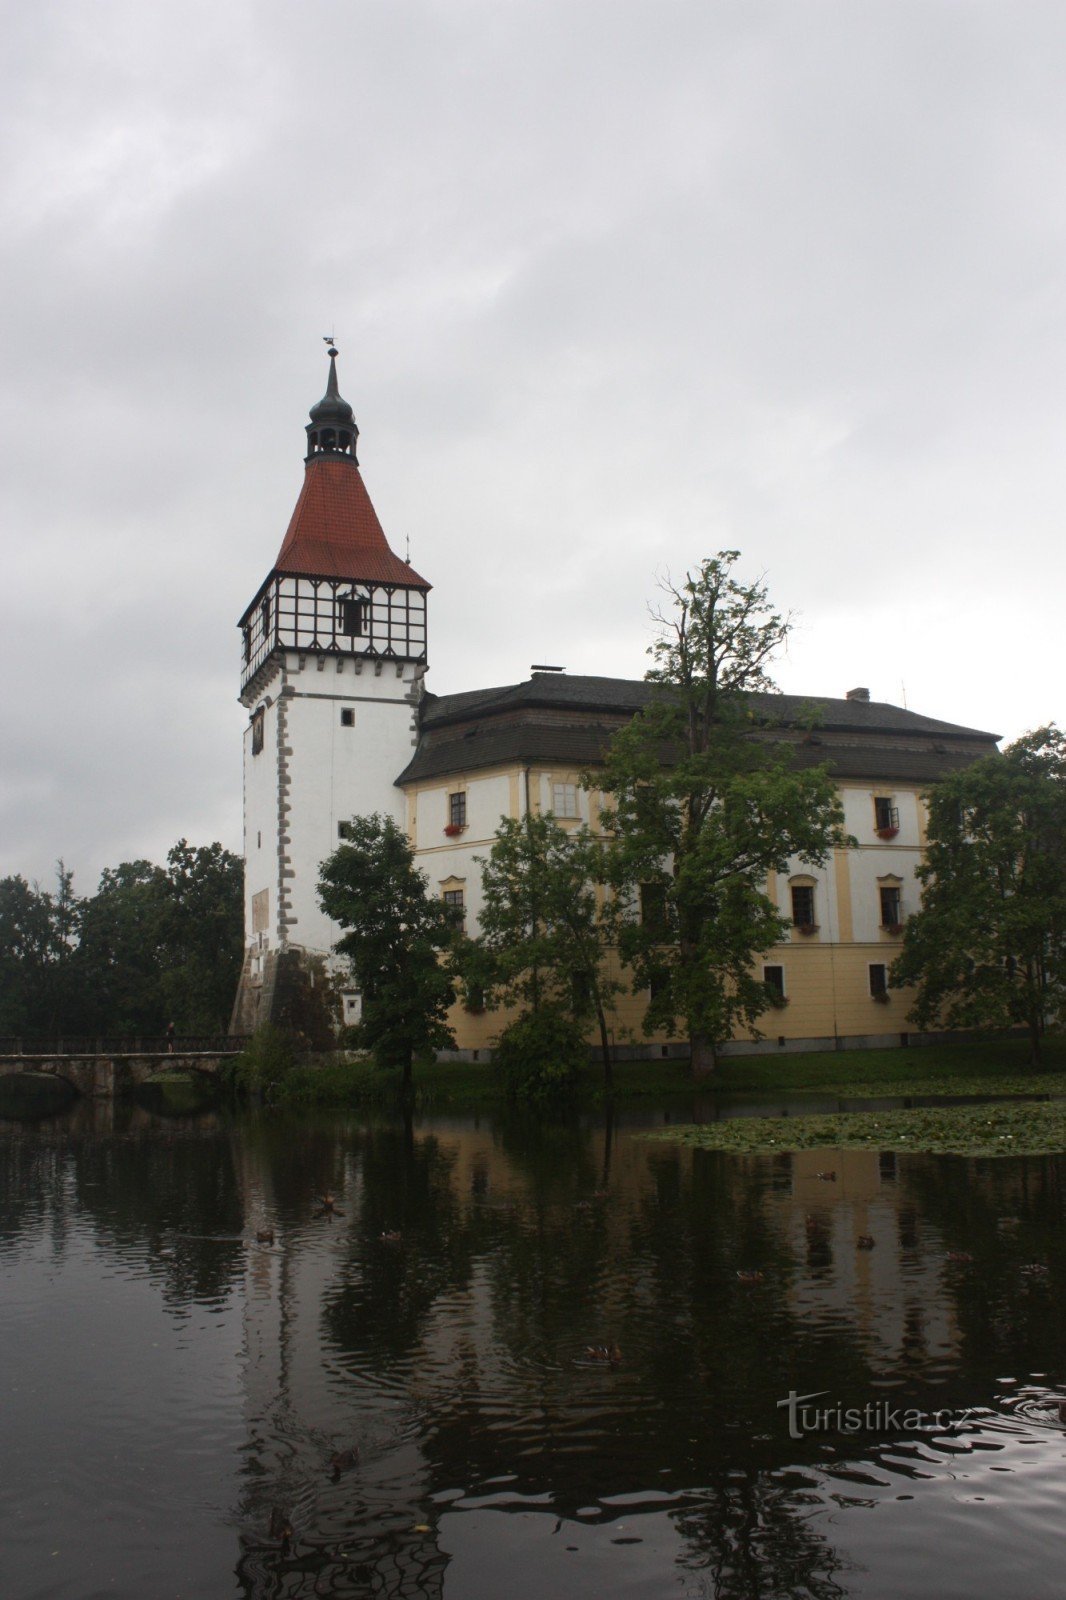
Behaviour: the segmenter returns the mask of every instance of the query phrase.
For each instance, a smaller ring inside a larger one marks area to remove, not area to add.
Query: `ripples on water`
[[[5,1597],[414,1595],[476,1600],[604,1596],[1057,1596],[1066,1463],[1062,1159],[968,1161],[848,1152],[740,1158],[645,1142],[632,1129],[580,1123],[546,1129],[510,1119],[422,1119],[407,1127],[333,1118],[279,1126],[266,1120],[169,1122],[123,1107],[102,1127],[82,1108],[63,1121],[0,1130],[0,1369],[5,1375],[0,1591]],[[951,1425],[788,1434],[784,1396],[820,1393],[814,1404],[951,1412]],[[330,1189],[344,1215],[315,1217],[315,1197]],[[292,1526],[291,1542],[270,1534],[272,1511]],[[588,1352],[619,1344],[617,1366]],[[354,1449],[358,1460],[331,1471],[331,1457]]]

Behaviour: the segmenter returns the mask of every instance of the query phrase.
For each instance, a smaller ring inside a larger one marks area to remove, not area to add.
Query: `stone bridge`
[[[224,1061],[239,1053],[243,1041],[235,1041],[232,1049],[209,1051],[167,1051],[58,1053],[35,1054],[11,1053],[0,1054],[0,1077],[21,1074],[50,1076],[65,1081],[81,1095],[91,1098],[109,1098],[133,1088],[162,1073],[196,1073],[215,1079]]]

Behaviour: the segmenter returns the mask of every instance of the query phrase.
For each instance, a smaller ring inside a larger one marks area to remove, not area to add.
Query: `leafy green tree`
[[[836,788],[823,768],[798,770],[774,709],[768,663],[790,634],[790,621],[772,610],[763,585],[741,585],[731,574],[739,552],[724,551],[700,564],[679,588],[665,587],[673,605],[668,615],[656,614],[659,636],[649,651],[655,663],[646,676],[657,689],[646,708],[613,738],[604,770],[594,780],[608,798],[603,822],[612,834],[611,877],[632,911],[621,932],[621,953],[634,968],[635,986],[651,989],[644,1030],[674,1029],[682,1017],[689,1037],[695,1073],[714,1069],[717,1048],[741,1023],[756,1034],[756,1021],[772,1001],[768,989],[752,973],[753,958],[783,938],[788,925],[764,891],[767,873],[787,871],[791,860],[821,865],[835,846],[846,842]],[[646,913],[638,920],[631,914],[642,894]]]
[[[917,985],[917,996],[911,1015],[920,1027],[998,1028],[1023,1026],[1028,1030],[1032,1061],[1039,1061],[1042,1037],[1049,1023],[1062,1022],[1066,1008],[1066,735],[1052,725],[1027,734],[1006,749],[942,780],[930,794],[927,854],[917,873],[923,885],[922,907],[906,924],[903,950],[890,972],[893,986]]]
[[[622,985],[607,972],[607,955],[617,942],[612,903],[596,890],[605,881],[604,842],[584,827],[569,833],[548,813],[501,820],[488,858],[481,858],[484,905],[480,917],[481,943],[492,959],[490,996],[494,1002],[520,1003],[534,1011],[548,1004],[581,1025],[596,1019],[601,1043],[607,1088],[612,1086],[612,1055],[607,1011]]]
[[[182,838],[168,853],[166,870],[144,859],[104,870],[97,893],[82,904],[77,967],[82,987],[88,998],[88,1027],[103,1033],[161,1034],[172,1020],[180,1033],[224,1032],[238,979],[243,950],[243,862],[217,843],[193,848]]]
[[[0,880],[0,1031],[15,1034],[52,1034],[64,1026],[79,1026],[78,1019],[63,1020],[73,1010],[74,982],[72,959],[80,909],[72,887],[73,876],[60,860],[57,866],[57,886],[54,895],[16,875]]]
[[[88,999],[90,1028],[93,1032],[144,1035],[162,1034],[169,1020],[163,989],[163,974],[167,965],[165,927],[168,908],[168,880],[163,869],[144,859],[103,870],[97,893],[83,904],[77,964],[80,980]]]
[[[162,921],[162,952],[161,993],[164,1007],[184,1031],[194,1033],[224,1033],[236,991],[243,954],[243,861],[218,843],[193,848],[182,838],[168,853],[167,883]]]
[[[335,947],[350,960],[352,973],[363,1000],[359,1036],[382,1066],[401,1068],[404,1093],[410,1097],[414,1057],[456,1045],[446,1014],[456,995],[446,956],[457,936],[457,915],[449,906],[426,895],[427,878],[415,868],[410,842],[394,821],[379,814],[352,819],[346,841],[321,865],[318,898],[325,913],[347,930]]]

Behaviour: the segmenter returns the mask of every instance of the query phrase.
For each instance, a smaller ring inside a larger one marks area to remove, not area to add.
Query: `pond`
[[[287,1120],[214,1114],[169,1119],[136,1106],[82,1104],[48,1121],[0,1124],[0,1359],[4,1397],[0,1593],[12,1600],[313,1595],[539,1600],[543,1597],[847,1597],[1060,1596],[1066,1482],[1065,1157],[971,1159],[849,1151],[762,1155],[695,1150],[642,1137],[665,1113],[649,1110],[545,1124],[506,1113],[390,1121],[366,1114]]]

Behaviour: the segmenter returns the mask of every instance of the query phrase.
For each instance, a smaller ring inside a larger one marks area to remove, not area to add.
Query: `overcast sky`
[[[703,556],[733,545],[798,627],[776,677],[786,691],[836,695],[866,684],[874,697],[1007,736],[1061,717],[1066,356],[1066,6],[1011,0],[364,0],[55,2],[4,8],[2,299],[3,695],[0,869],[46,880],[62,854],[88,893],[104,864],[164,853],[179,836],[240,848],[239,615],[272,565],[302,481],[305,414],[326,383],[323,334],[337,333],[342,393],[355,405],[364,478],[391,541],[431,582],[429,687],[439,693],[520,680],[537,660],[585,673],[641,676],[657,572],[680,576]]]

